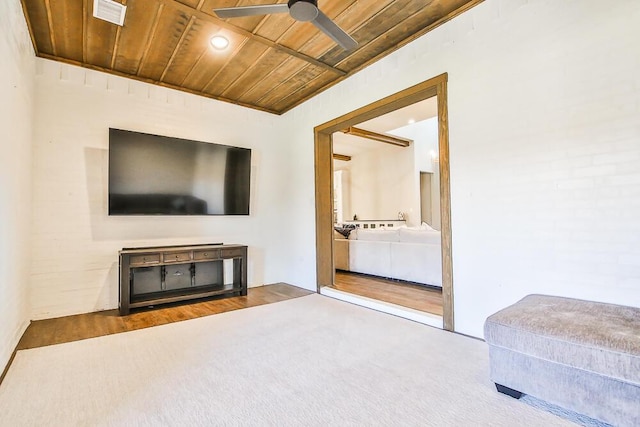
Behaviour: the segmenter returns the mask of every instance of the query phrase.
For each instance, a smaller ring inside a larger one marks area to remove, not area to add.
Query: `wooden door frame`
[[[333,153],[332,134],[336,132],[432,97],[437,96],[438,112],[439,164],[441,211],[441,226],[443,313],[443,326],[445,330],[454,331],[452,258],[451,241],[450,179],[447,87],[448,75],[445,73],[327,122],[314,128],[315,144],[315,189],[316,211],[316,258],[317,290],[324,286],[330,286],[334,284],[335,273],[333,251]]]

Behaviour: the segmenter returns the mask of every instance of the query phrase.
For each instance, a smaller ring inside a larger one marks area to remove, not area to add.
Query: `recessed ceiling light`
[[[412,118],[408,120],[408,124],[413,124],[415,123],[415,119]]]
[[[222,36],[215,36],[211,38],[210,42],[213,48],[214,48],[218,50],[223,50],[227,48],[229,44],[229,40],[226,38]]]

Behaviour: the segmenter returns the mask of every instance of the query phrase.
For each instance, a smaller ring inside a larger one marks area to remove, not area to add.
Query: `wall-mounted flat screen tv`
[[[249,215],[251,160],[251,149],[147,134],[117,129],[109,129],[109,215]]]

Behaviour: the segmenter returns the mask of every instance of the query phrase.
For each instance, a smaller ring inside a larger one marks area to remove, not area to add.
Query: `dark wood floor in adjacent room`
[[[255,306],[277,302],[308,295],[314,292],[282,283],[253,288],[249,288],[247,296],[234,297],[221,299],[207,300],[177,305],[173,305],[137,311],[125,316],[120,316],[117,310],[111,310],[36,321],[30,324],[19,343],[17,349],[19,350],[69,342],[160,325]]]
[[[417,310],[441,316],[443,315],[443,301],[441,289],[437,289],[394,280],[348,272],[336,270],[334,289],[381,301],[390,303]]]

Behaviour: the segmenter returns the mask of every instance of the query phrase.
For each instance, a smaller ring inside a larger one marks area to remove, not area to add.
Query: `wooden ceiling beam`
[[[249,74],[253,71],[253,67],[260,63],[261,59],[262,60],[269,54],[270,50],[266,49],[254,62],[251,66],[244,70],[244,72],[238,74],[234,80],[230,82],[221,94],[222,96],[226,96],[229,92],[233,90],[238,83],[242,81],[242,78]]]
[[[82,5],[83,14],[82,37],[82,62],[85,63],[87,62],[87,45],[88,39],[87,35],[88,27],[88,13],[89,8],[87,4],[88,0],[83,0]]]
[[[110,64],[110,68],[113,69],[115,68],[115,62],[116,62],[119,43],[122,27],[118,25],[116,30],[116,34],[112,51],[112,56]],[[86,43],[86,35],[83,35],[83,62],[86,62],[85,52],[84,48]],[[122,0],[121,3],[123,6],[127,6],[127,0]]]
[[[270,15],[264,15],[262,19],[254,28],[252,32],[254,35],[262,28],[267,21]],[[278,42],[276,39],[276,43]]]
[[[32,20],[29,14],[29,12],[24,0],[22,0],[21,3],[22,10],[25,18],[26,18],[26,22],[34,51],[36,55],[36,57],[39,53],[39,51],[36,40],[35,35],[32,24]]]
[[[250,92],[258,85],[261,83],[261,80],[257,80],[253,85],[247,87],[245,91],[236,98],[240,99]],[[278,68],[274,68],[262,77],[264,78],[262,79],[267,79],[271,77],[272,74],[278,71]],[[288,62],[293,60],[294,59],[290,57],[285,59],[286,60],[282,62],[281,66],[283,66],[288,63]],[[266,96],[272,91],[275,86],[272,86],[270,91],[269,89],[262,97],[259,98],[261,99]]]
[[[210,85],[213,83],[235,56],[244,46],[247,43],[248,39],[245,39],[240,42],[233,53],[229,55],[225,62],[219,69],[216,73],[214,73],[202,89],[201,91],[206,93]]]
[[[431,24],[424,27],[420,30],[393,47],[380,53],[353,70],[349,72],[349,75],[353,74],[388,55],[436,28],[458,16],[466,11],[483,2],[485,0],[472,0],[462,6],[441,17]],[[373,44],[377,41],[386,37],[391,32],[396,29],[405,25],[404,21],[398,23],[384,33],[383,33],[371,40],[363,47],[367,47]],[[352,52],[351,54],[337,63],[339,65],[350,59],[356,52]]]
[[[49,28],[50,40],[52,47],[52,54],[57,57],[57,51],[54,31],[52,15],[51,9],[50,0],[45,0],[45,6]]]
[[[159,80],[164,81],[166,74],[170,68],[174,61],[178,51],[182,46],[186,37],[190,30],[196,20],[196,16],[191,16],[191,17],[182,34],[174,49],[168,62],[167,63]]]
[[[333,154],[333,159],[336,160],[347,161],[351,161],[351,156],[334,153]]]
[[[308,67],[308,65],[306,65],[293,74],[287,78],[279,82],[275,85],[267,92],[258,99],[256,103],[258,104],[270,96],[274,93],[278,94],[277,93],[279,89],[283,86],[296,75],[300,73],[305,71]],[[289,94],[279,99],[281,100],[286,99],[298,91],[297,91],[292,91],[288,93]]]
[[[110,68],[113,69],[115,68],[115,64],[116,62],[119,43],[121,32],[121,28],[119,25],[116,31],[116,35],[114,41],[112,52],[112,55],[110,63]],[[86,62],[86,59],[83,59],[83,62]],[[83,51],[83,56],[84,54],[84,49]]]
[[[214,16],[192,7],[179,2],[176,0],[160,0],[164,4],[170,4],[175,7],[190,11],[194,15],[198,18],[243,36],[251,40],[288,54],[315,66],[328,70],[340,76],[346,76],[347,72],[344,71],[290,48],[286,47],[264,37],[260,36],[242,28],[236,26]]]
[[[164,3],[160,3],[153,19],[153,23],[144,49],[142,57],[138,65],[138,68],[136,74],[139,77],[148,56],[149,50],[150,52],[152,42],[155,37],[159,21],[165,5]]]
[[[310,82],[288,93],[285,97],[280,99],[280,102],[297,95],[320,76],[318,76]],[[282,81],[269,92],[264,95],[258,102],[269,95],[269,93],[275,91],[279,87],[287,83],[291,79],[295,77],[295,75],[305,71],[306,67],[300,69],[297,73],[291,76],[286,80]],[[323,33],[318,33],[305,42],[301,48],[301,49],[314,44],[319,37],[327,37]],[[352,3],[334,19],[338,19],[345,14],[348,15],[356,3]],[[353,34],[365,24],[364,22],[357,26],[350,28],[342,28],[350,34]],[[384,11],[389,7],[390,4],[384,7],[374,14],[371,19]],[[334,47],[332,46],[328,46],[325,51],[318,56],[322,57]],[[348,74],[340,77],[333,81],[342,81]],[[358,50],[355,50],[347,56],[349,57]],[[286,108],[287,111],[290,108]],[[315,93],[316,91],[311,92]]]
[[[271,90],[264,94],[256,103],[259,104],[264,99],[268,97],[272,92],[276,92],[280,87],[284,85],[296,75],[305,71],[307,67],[303,67],[295,73],[284,80],[273,86]],[[295,90],[291,91],[284,97],[279,100],[281,102],[296,95],[319,77],[318,75],[311,81]],[[303,49],[308,46],[313,45],[319,37],[327,37],[323,34],[316,34],[305,42],[300,49]],[[348,14],[351,10],[355,3],[353,3],[340,13],[336,19],[344,14]],[[345,29],[350,34],[354,33],[359,27],[355,28]],[[320,54],[321,57],[334,47],[332,46],[328,46],[325,51]],[[347,76],[344,75],[333,81],[341,81]],[[386,10],[387,6],[380,10]],[[281,36],[282,39],[286,33]]]
[[[404,46],[421,37],[425,34],[435,29],[474,7],[483,2],[485,0],[470,0],[469,2],[441,17],[431,24],[424,26],[421,30],[398,43],[393,47],[383,51],[376,55],[368,59],[348,72],[346,76],[342,76],[334,80],[318,90],[297,100],[282,110],[282,115],[307,101],[311,98],[334,86],[349,77],[387,56]],[[351,57],[355,52],[352,53],[335,65],[340,65]],[[367,48],[371,43],[365,45],[361,45],[358,50]],[[395,26],[397,27],[403,23],[400,23]]]
[[[364,138],[393,145],[401,147],[408,147],[413,141],[410,139],[395,136],[387,134],[379,133],[355,127],[350,127],[342,131],[343,133]]]
[[[210,47],[206,46],[202,51],[187,73],[185,73],[179,85],[180,87],[184,86],[185,81],[189,78],[194,70],[198,67],[205,56],[208,52]]]

